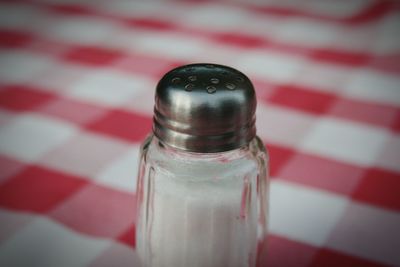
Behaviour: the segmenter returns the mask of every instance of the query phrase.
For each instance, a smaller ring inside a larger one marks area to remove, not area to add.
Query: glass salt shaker
[[[213,64],[192,64],[179,67],[165,74],[157,86],[155,100],[153,132],[142,144],[137,191],[138,202],[137,227],[137,251],[143,266],[148,267],[251,267],[256,265],[258,253],[264,249],[267,231],[268,191],[269,184],[268,173],[268,156],[262,141],[256,136],[255,121],[256,99],[252,83],[244,74],[230,67]]]

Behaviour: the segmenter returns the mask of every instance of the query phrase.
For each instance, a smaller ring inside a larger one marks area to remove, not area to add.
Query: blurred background
[[[136,172],[139,145],[151,128],[154,88],[164,73],[181,64],[207,62],[233,66],[248,75],[256,87],[258,100],[257,123],[258,134],[266,143],[270,153],[271,196],[269,251],[263,255],[258,266],[400,266],[400,6],[398,2],[381,0],[325,1],[200,0],[114,1],[0,0],[0,266],[138,266],[134,240]]]

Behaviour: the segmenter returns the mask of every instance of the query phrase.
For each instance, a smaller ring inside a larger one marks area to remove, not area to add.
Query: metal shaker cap
[[[165,74],[158,84],[155,97],[155,103],[153,123],[153,132],[162,142],[170,146],[187,151],[204,153],[221,152],[239,148],[249,143],[256,136],[255,121],[256,99],[254,88],[250,80],[242,72],[226,66],[213,64],[191,64],[176,68]]]

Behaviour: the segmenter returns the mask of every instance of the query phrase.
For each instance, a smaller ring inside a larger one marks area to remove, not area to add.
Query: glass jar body
[[[255,266],[258,252],[262,250],[267,232],[268,190],[268,155],[261,141],[256,137],[246,146],[235,150],[217,153],[192,153],[175,149],[165,145],[153,136],[149,136],[142,145],[137,187],[138,209],[136,238],[137,242],[137,250],[143,266],[148,267],[183,267],[218,266],[234,267]]]

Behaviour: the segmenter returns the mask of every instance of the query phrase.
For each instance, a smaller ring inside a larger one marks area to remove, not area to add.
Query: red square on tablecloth
[[[35,166],[33,166],[26,169],[12,178],[10,178],[0,186],[0,206],[13,209],[19,210],[39,212],[46,212],[53,208],[70,196],[85,186],[87,182],[75,176]]]

